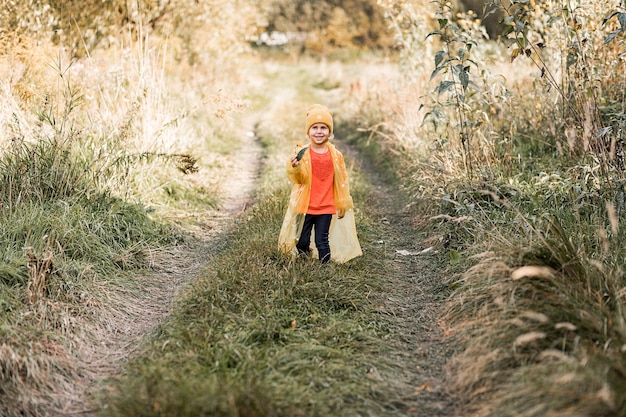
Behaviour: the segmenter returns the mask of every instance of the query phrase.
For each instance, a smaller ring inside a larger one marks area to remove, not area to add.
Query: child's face
[[[325,143],[329,140],[330,133],[330,129],[326,124],[322,123],[314,123],[310,128],[308,134],[309,138],[311,142],[316,144],[321,145]]]

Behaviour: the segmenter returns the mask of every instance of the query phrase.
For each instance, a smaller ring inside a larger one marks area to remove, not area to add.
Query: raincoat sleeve
[[[350,192],[348,177],[344,159],[342,153],[335,149],[333,149],[334,156],[335,174],[334,191],[335,205],[338,211],[344,211],[354,207],[352,198]]]
[[[291,157],[286,164],[287,176],[290,182],[297,184],[306,184],[308,176],[304,161],[301,160],[297,167],[293,167],[291,163]]]
[[[287,176],[289,180],[293,185],[291,191],[287,208],[279,236],[279,246],[281,251],[296,255],[295,247],[302,229],[304,218],[308,205],[310,197],[310,179],[311,175],[310,164],[310,157],[307,151],[301,160],[299,165],[294,168],[291,164],[291,158],[287,161],[286,166]]]

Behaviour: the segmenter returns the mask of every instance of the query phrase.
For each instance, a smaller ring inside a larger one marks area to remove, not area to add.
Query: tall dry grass
[[[203,26],[193,28],[215,36],[229,48],[208,42],[192,57],[179,36],[170,41],[145,20],[111,32],[103,44],[84,38],[82,54],[44,30],[5,32],[0,47],[0,142],[3,150],[0,159],[0,217],[2,250],[0,254],[0,324],[5,330],[0,338],[0,415],[42,415],[60,411],[77,400],[77,381],[85,385],[95,376],[89,353],[102,334],[118,331],[111,328],[120,315],[133,318],[137,292],[149,290],[141,275],[158,265],[181,239],[177,224],[189,225],[203,222],[202,216],[219,207],[221,193],[219,186],[241,141],[233,116],[247,104],[237,96],[240,84],[234,60],[214,61],[216,51],[242,49],[243,42],[234,42],[241,27],[222,17],[222,37]],[[1,19],[21,9],[3,9]],[[189,4],[177,11],[192,16]]]
[[[420,51],[438,51],[442,43],[411,49],[413,63],[390,84],[376,85],[376,91],[353,95],[354,119],[372,133],[368,139],[357,141],[380,159],[379,166],[390,171],[415,197],[416,221],[430,226],[430,242],[441,248],[449,268],[442,275],[454,293],[445,307],[445,320],[461,352],[449,362],[456,389],[465,396],[473,416],[624,415],[624,303],[622,207],[621,172],[612,168],[617,161],[623,133],[623,94],[614,94],[621,84],[619,44],[603,43],[617,22],[602,22],[612,5],[604,3],[562,5],[530,2],[532,17],[527,33],[530,51],[510,62],[512,52],[477,36],[471,16],[459,15],[455,21],[463,36],[472,41],[472,94],[462,98],[472,126],[474,177],[468,177],[458,137],[460,124],[453,104],[435,92],[443,80],[430,77],[435,68],[435,53],[420,58]],[[426,22],[426,26],[410,22],[397,33],[406,40],[422,39],[425,32],[440,30],[443,22]],[[606,139],[612,144],[609,149],[595,147]],[[541,50],[530,46],[540,42],[547,46]],[[409,12],[394,10],[398,19]],[[553,70],[551,82],[544,72]],[[402,3],[409,11],[412,4]]]

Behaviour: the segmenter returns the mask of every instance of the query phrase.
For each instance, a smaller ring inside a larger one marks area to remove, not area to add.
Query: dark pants
[[[319,254],[319,258],[322,263],[326,263],[330,261],[329,229],[332,218],[332,214],[326,214],[316,215],[306,214],[301,235],[296,247],[299,253],[308,255],[310,251],[310,247],[311,233],[314,227],[315,233],[315,245]]]

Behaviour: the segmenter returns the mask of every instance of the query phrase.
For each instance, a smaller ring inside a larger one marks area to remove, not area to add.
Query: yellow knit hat
[[[333,132],[333,122],[332,113],[327,107],[320,104],[313,104],[308,108],[306,116],[306,133],[308,134],[309,130],[311,126],[317,123],[322,123],[326,124],[329,128],[331,135]]]

